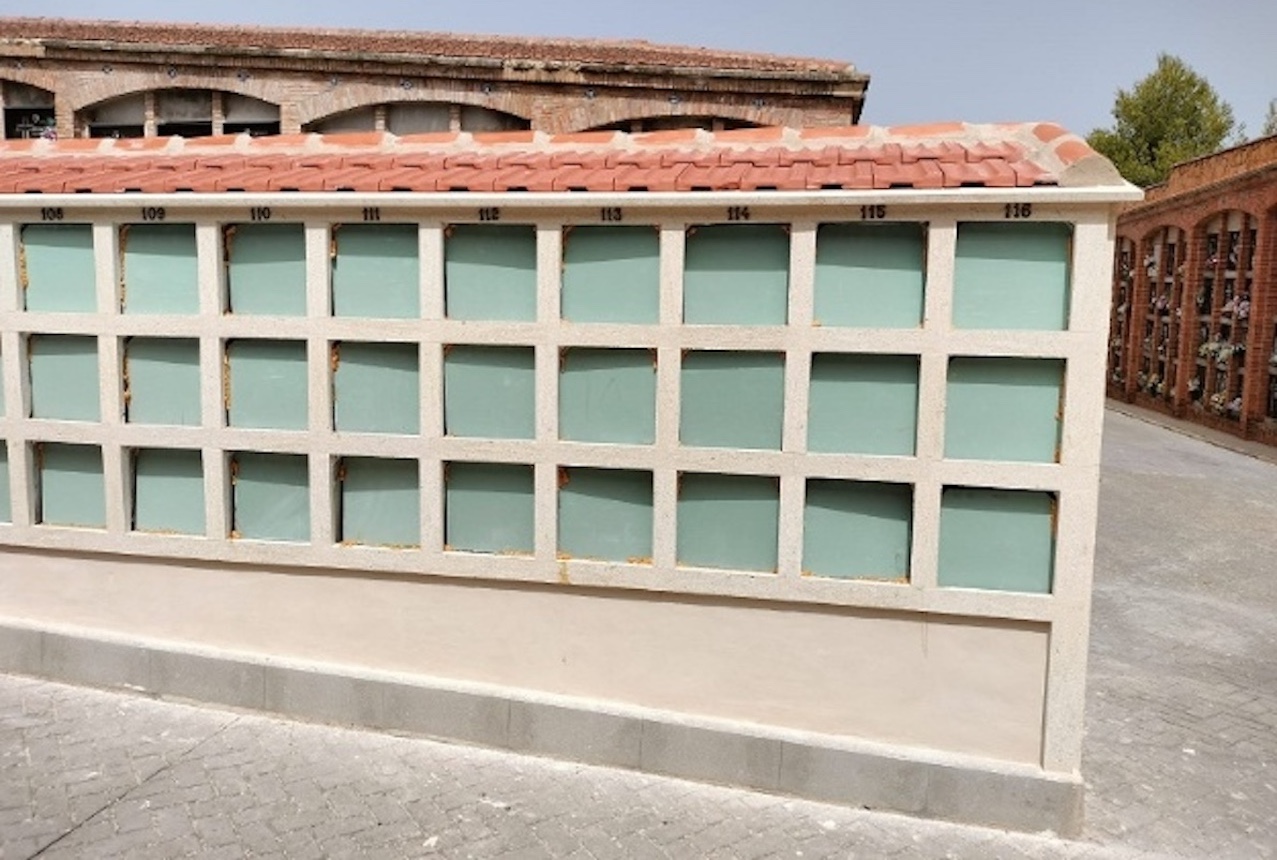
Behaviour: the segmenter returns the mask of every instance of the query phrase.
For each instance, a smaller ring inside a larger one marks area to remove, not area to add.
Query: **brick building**
[[[531,129],[557,133],[593,130],[648,131],[692,126],[715,130],[766,125],[804,126],[851,125],[859,121],[869,77],[845,62],[656,45],[647,42],[471,36],[445,34],[0,18],[0,106],[6,139],[55,133],[60,137],[202,136],[246,131],[255,134],[386,130],[395,134]]]
[[[1271,136],[1175,166],[1167,182],[1149,189],[1145,201],[1127,208],[1118,220],[1109,353],[1109,395],[1248,438],[1277,444],[1277,220],[1277,136]]]

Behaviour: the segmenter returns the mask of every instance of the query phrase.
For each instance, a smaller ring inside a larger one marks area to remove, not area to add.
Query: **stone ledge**
[[[604,766],[625,768],[851,806],[1021,831],[1051,831],[1067,837],[1081,830],[1083,785],[1078,777],[983,758],[862,742],[838,737],[504,688],[324,664],[278,660],[251,654],[193,648],[165,641],[131,639],[89,630],[32,626],[0,619],[0,672],[278,714],[302,720],[412,734]]]

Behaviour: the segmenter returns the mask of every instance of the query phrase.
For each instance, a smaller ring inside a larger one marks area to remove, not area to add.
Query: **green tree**
[[[1277,135],[1277,99],[1271,99],[1268,105],[1266,116],[1261,131],[1261,136],[1266,136]]]
[[[1128,91],[1119,89],[1112,113],[1116,121],[1112,128],[1093,130],[1087,139],[1089,144],[1112,161],[1124,177],[1135,184],[1145,187],[1165,180],[1173,164],[1217,151],[1235,127],[1233,112],[1206,80],[1181,60],[1168,54],[1159,54],[1156,69]]]

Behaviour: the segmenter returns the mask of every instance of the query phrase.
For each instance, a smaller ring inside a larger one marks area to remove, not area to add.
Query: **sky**
[[[1081,134],[1112,124],[1111,111],[1118,88],[1129,88],[1154,69],[1159,52],[1179,56],[1212,84],[1251,137],[1259,135],[1270,99],[1277,98],[1277,0],[872,0],[641,0],[456,0],[219,0],[197,4],[155,0],[0,0],[0,15],[440,31],[483,34],[615,38],[843,60],[872,76],[862,123],[893,124],[955,120],[970,122],[1051,120]]]

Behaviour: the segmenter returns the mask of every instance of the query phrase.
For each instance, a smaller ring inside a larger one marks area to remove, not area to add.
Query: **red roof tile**
[[[698,131],[551,137],[539,132],[510,135],[448,134],[398,138],[389,134],[304,135],[281,138],[191,139],[111,140],[25,141],[0,142],[0,193],[231,191],[481,192],[530,191],[693,191],[861,189],[1123,185],[1117,171],[1079,138],[1055,127],[1031,124],[990,126],[950,124],[890,129],[854,126],[840,136],[832,130],[750,129],[751,133]]]
[[[168,45],[201,48],[225,53],[278,54],[305,51],[391,56],[401,61],[405,55],[424,59],[528,61],[563,67],[600,66],[641,68],[726,70],[809,77],[836,80],[868,80],[848,63],[830,60],[657,44],[639,40],[572,39],[370,30],[210,25],[204,24],[16,18],[0,18],[0,40],[104,47],[118,50],[132,46],[158,47]]]

